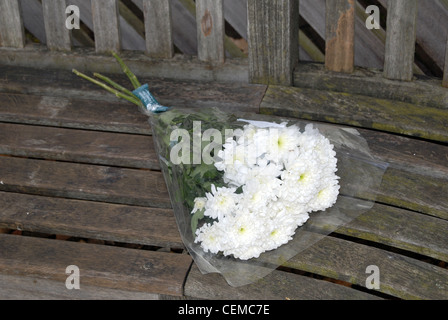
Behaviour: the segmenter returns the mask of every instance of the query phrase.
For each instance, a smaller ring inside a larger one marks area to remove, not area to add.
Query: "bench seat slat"
[[[3,209],[0,213],[0,227],[15,230],[62,235],[91,239],[96,239],[119,242],[173,248],[183,248],[183,244],[179,234],[172,210],[134,206],[122,205],[88,201],[39,196],[10,192],[0,192],[0,205]]]
[[[366,279],[372,273],[366,273],[366,268],[371,265],[377,266],[380,271],[380,287],[379,291],[394,296],[405,299],[448,299],[448,270],[425,262],[376,248],[332,237],[326,237],[315,245],[307,249],[287,262],[285,266],[318,274],[366,287]]]
[[[223,300],[227,299],[258,300],[336,300],[380,300],[377,296],[338,285],[326,281],[322,281],[286,272],[275,270],[260,281],[241,287],[233,287],[229,286],[221,275],[214,273],[203,275],[194,263],[188,275],[185,285],[185,297],[196,299],[204,299]]]
[[[137,292],[164,294],[180,297],[183,293],[183,283],[191,263],[191,259],[188,255],[140,250],[133,250],[117,247],[37,238],[0,234],[0,267],[3,275],[22,275],[29,278],[52,280],[54,286],[65,288],[65,282],[67,278],[66,267],[70,265],[78,266],[80,273],[80,281],[81,291],[83,284],[100,288],[126,290]]]
[[[152,136],[78,130],[26,125],[0,123],[0,154],[10,154],[19,156],[96,164],[149,169],[160,169],[158,159],[155,153]]]
[[[310,120],[323,121],[342,124],[346,124],[361,127],[414,136],[437,141],[448,142],[447,124],[448,110],[429,107],[422,108],[418,105],[409,103],[340,92],[332,92],[309,89],[277,86],[269,86],[260,108],[261,112],[267,114],[305,118]]]
[[[0,157],[0,179],[4,183],[0,185],[0,191],[7,191],[20,192],[40,195],[114,203],[167,208],[171,207],[170,201],[162,173],[146,170],[74,163],[6,157]]]

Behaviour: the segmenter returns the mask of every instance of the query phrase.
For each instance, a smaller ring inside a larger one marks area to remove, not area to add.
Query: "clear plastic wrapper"
[[[272,117],[253,114],[237,114],[227,113],[215,108],[203,109],[182,109],[178,108],[159,114],[143,111],[149,116],[157,152],[160,158],[161,167],[167,185],[179,230],[184,244],[202,273],[220,273],[231,286],[247,285],[262,278],[281,265],[304,250],[314,245],[320,240],[340,227],[345,225],[372,208],[375,198],[375,191],[380,186],[387,164],[376,159],[371,155],[367,142],[355,129],[293,119],[276,119],[276,124],[272,123]],[[255,125],[277,126],[275,125],[297,126],[303,131],[310,122],[335,147],[340,190],[335,204],[323,211],[311,212],[307,221],[296,229],[291,240],[275,249],[266,251],[254,258],[244,259],[236,258],[232,255],[225,255],[221,252],[213,253],[204,249],[196,239],[198,228],[206,223],[214,224],[213,219],[192,213],[195,206],[194,199],[212,191],[213,186],[223,186],[223,175],[215,166],[218,157],[216,150],[220,150],[226,141],[226,130],[235,130],[242,129],[249,123],[245,120],[264,121]],[[207,135],[210,129],[221,132],[221,137]],[[214,158],[212,162],[203,160],[202,156],[210,154]],[[171,159],[173,154],[179,155],[181,149],[181,161]]]
[[[102,75],[94,73],[95,79],[74,70],[75,74],[138,106],[142,112],[148,116],[159,160],[169,193],[179,231],[185,246],[202,273],[220,273],[231,286],[247,285],[262,278],[287,261],[318,242],[340,227],[346,225],[373,207],[375,199],[375,191],[379,189],[387,164],[374,158],[371,154],[366,140],[354,129],[294,119],[281,119],[277,117],[273,124],[272,117],[254,114],[235,114],[223,112],[216,108],[200,109],[168,108],[159,104],[149,91],[147,85],[142,85],[131,71],[116,54],[112,53],[135,88],[132,92]],[[249,146],[244,143],[252,131],[255,141],[261,141],[278,148],[273,150],[263,149],[267,145],[259,143],[257,148],[246,150],[244,160],[249,165],[240,165],[237,155],[231,153],[231,169],[240,166],[233,174],[227,174],[226,151]],[[215,237],[201,238],[205,231],[235,217],[241,218],[245,224],[239,224],[239,220],[227,227],[237,226],[236,233],[219,233],[225,245],[214,247],[205,245]],[[207,209],[208,203],[215,203],[219,192],[229,192],[229,198],[221,197],[216,210]],[[245,193],[253,197],[256,205],[246,206]],[[239,246],[239,241],[247,240],[246,233],[252,242],[247,246]],[[255,196],[257,187],[263,191],[259,197]],[[276,129],[286,135],[275,137]],[[309,150],[305,147],[308,140],[313,142]],[[275,134],[273,140],[266,136],[267,132]],[[305,165],[309,165],[311,171],[301,171]],[[257,175],[250,177],[253,167]],[[280,229],[280,225],[288,229],[288,233]],[[267,184],[262,181],[268,176]],[[233,201],[222,202],[225,198]]]

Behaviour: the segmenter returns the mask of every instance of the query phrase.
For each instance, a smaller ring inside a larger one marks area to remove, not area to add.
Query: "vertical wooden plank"
[[[386,43],[385,55],[384,76],[389,79],[411,81],[413,77],[413,68],[415,51],[416,31],[417,7],[417,0],[395,0],[388,2],[387,24]]]
[[[443,86],[448,88],[448,39],[447,37],[447,41],[445,53],[445,62],[444,73],[443,80],[442,84]]]
[[[66,28],[66,17],[67,19],[66,10],[66,0],[42,0],[42,5],[47,46],[51,50],[70,51],[72,46],[71,35],[71,31]]]
[[[23,48],[25,44],[25,39],[23,23],[22,17],[21,10],[18,0],[4,0],[0,2],[0,46],[5,47],[10,47]]]
[[[171,58],[174,53],[172,31],[172,26],[170,2],[169,0],[143,0],[143,9],[145,20],[146,46],[146,51],[151,57],[158,58]]]
[[[119,13],[117,0],[92,0],[92,12],[94,28],[95,41],[96,53],[106,53],[112,51],[117,52],[121,50],[121,40],[119,24]]]
[[[196,16],[198,45],[198,58],[203,61],[219,63],[223,63],[225,59],[224,42],[224,37],[225,33],[224,28],[224,23],[223,4],[222,0],[196,0]]]
[[[351,73],[354,69],[354,47],[355,25],[355,0],[326,0],[326,41],[325,64],[327,70],[339,72]]]
[[[299,28],[299,0],[248,0],[248,34],[249,56],[249,81],[253,83],[287,85],[293,85],[293,70],[298,60],[299,50],[298,40]]]

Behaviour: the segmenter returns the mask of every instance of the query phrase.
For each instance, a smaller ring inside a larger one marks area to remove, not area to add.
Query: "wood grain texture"
[[[7,191],[84,200],[89,200],[112,203],[165,208],[170,208],[171,204],[162,173],[146,170],[130,169],[114,167],[63,162],[6,157],[0,157],[0,174],[3,184],[0,184],[0,191]]]
[[[95,40],[96,53],[108,53],[111,51],[119,52],[121,49],[121,38],[119,20],[118,0],[92,0],[92,10]]]
[[[331,237],[326,237],[285,263],[285,266],[299,269],[359,285],[365,287],[367,278],[370,274],[366,272],[366,268],[371,265],[379,266],[380,274],[380,292],[404,299],[447,299],[448,270],[388,251]]]
[[[191,270],[188,275],[185,285],[185,295],[187,298],[200,299],[225,300],[334,300],[342,299],[345,300],[378,300],[376,296],[331,283],[310,278],[291,273],[275,270],[264,278],[254,283],[237,288],[229,286],[221,275],[214,273],[202,275],[199,269],[193,264]]]
[[[326,0],[326,42],[325,63],[326,69],[332,71],[349,73],[353,72],[354,66],[354,48],[355,26],[355,0]]]
[[[83,284],[99,288],[128,290],[136,292],[166,294],[176,296],[181,296],[183,292],[183,282],[191,263],[191,258],[187,255],[138,250],[131,250],[124,248],[91,244],[85,244],[67,241],[61,241],[9,235],[0,235],[0,267],[2,274],[15,276],[20,275],[37,279],[45,279],[54,281],[53,285],[65,288],[65,282],[68,276],[65,272],[68,265],[77,265],[80,271],[80,281],[81,291]]]
[[[23,48],[25,45],[25,36],[22,17],[21,8],[18,0],[5,0],[0,2],[0,24],[3,28],[0,28],[0,47],[6,47]]]
[[[96,130],[111,132],[129,133],[151,135],[151,129],[146,116],[136,110],[135,106],[125,102],[120,103],[115,101],[104,101],[69,98],[65,97],[35,95],[27,94],[20,94],[0,93],[0,121],[7,122],[40,125],[57,127]],[[82,87],[79,92],[73,96],[81,94]],[[67,89],[66,94],[71,95]],[[101,117],[97,116],[101,113]]]
[[[448,36],[447,38],[447,42],[445,52],[445,65],[444,69],[443,84],[444,87],[448,88]]]
[[[179,234],[172,209],[162,209],[87,201],[39,196],[10,192],[0,192],[0,203],[3,209],[0,213],[0,226],[14,230],[45,233],[92,239],[171,248],[184,248],[183,244]]]
[[[298,1],[294,0],[283,1],[279,0],[270,1],[264,0],[248,0],[248,33],[249,55],[249,80],[251,83],[272,84],[291,85],[293,81],[292,73],[297,63],[299,50],[298,41],[298,26],[299,8]]]
[[[448,110],[428,107],[422,108],[418,105],[385,99],[381,99],[340,92],[332,92],[308,89],[276,86],[269,86],[260,108],[261,112],[278,115],[305,118],[305,119],[352,125],[359,127],[371,128],[444,142],[448,141],[446,129],[448,121]]]
[[[198,60],[216,63],[223,63],[225,59],[224,42],[225,31],[224,28],[224,17],[222,0],[196,0],[196,16],[198,45]]]
[[[146,46],[146,51],[151,57],[158,58],[171,58],[174,53],[172,29],[171,9],[169,0],[159,0],[153,1],[145,0],[143,3],[143,10],[145,22]]]
[[[72,46],[71,35],[71,31],[66,28],[66,18],[67,20],[66,9],[67,5],[65,0],[60,1],[58,0],[43,0],[42,4],[44,19],[47,47],[51,50],[70,51]]]
[[[92,100],[104,102],[98,104],[98,108],[107,108],[107,102],[115,102],[110,106],[118,120],[124,117],[137,119],[138,112],[135,106],[131,105],[126,109],[123,101],[119,109],[115,108],[120,100],[113,94],[105,94],[103,89],[87,81],[81,79],[71,72],[66,71],[42,70],[31,68],[17,69],[13,67],[0,66],[0,92],[7,92],[24,93],[47,96],[52,96],[44,99],[42,103],[48,104],[48,113],[53,109],[58,114],[55,110],[60,109],[60,113],[68,117],[68,112],[62,106],[66,106],[72,112],[78,103],[83,117],[87,108],[82,106],[84,100],[86,104],[93,104]],[[183,107],[217,107],[223,110],[257,112],[260,103],[266,89],[265,85],[257,85],[223,82],[215,82],[211,83],[204,81],[181,80],[153,78],[146,76],[139,77],[142,83],[148,83],[150,90],[159,102],[168,106]],[[129,80],[123,75],[106,74],[119,83],[129,88],[130,84]],[[103,121],[103,126],[112,126],[115,121]],[[99,122],[93,114],[92,121]],[[113,117],[106,114],[109,120],[113,120]],[[116,113],[123,112],[121,116]]]
[[[384,70],[384,76],[389,79],[411,81],[413,77],[413,67],[415,50],[417,10],[418,0],[398,0],[396,1],[390,1],[388,6],[387,25],[386,46]]]
[[[352,74],[336,73],[327,73],[321,64],[308,63],[306,64],[299,64],[294,73],[294,85],[299,87],[327,91],[344,92],[368,96],[375,98],[395,100],[410,103],[424,107],[428,107],[448,109],[448,90],[440,86],[440,80],[429,78],[416,79],[411,82],[391,80],[384,78],[382,71],[357,67]]]
[[[117,166],[137,168],[159,169],[158,159],[155,153],[153,140],[151,136],[101,132],[67,129],[37,126],[0,123],[0,154],[45,159]]]

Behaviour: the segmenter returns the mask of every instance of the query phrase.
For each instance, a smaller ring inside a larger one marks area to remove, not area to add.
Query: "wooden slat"
[[[67,278],[66,269],[68,265],[76,265],[80,272],[80,292],[83,286],[109,289],[115,289],[134,292],[152,293],[179,296],[183,295],[183,283],[191,263],[191,258],[187,255],[130,249],[108,246],[26,237],[0,234],[0,268],[2,275],[13,276],[19,275],[37,280],[35,286],[40,283],[40,279],[52,280],[52,286],[65,288],[65,282]],[[39,287],[34,289],[39,292]],[[29,290],[34,290],[32,286]]]
[[[20,192],[39,195],[98,201],[111,203],[170,208],[171,204],[162,173],[146,170],[131,169],[94,165],[28,159],[9,157],[0,157],[0,173],[2,184],[0,182],[0,191]]]
[[[174,53],[172,32],[171,9],[169,0],[161,0],[153,1],[145,0],[143,3],[143,10],[145,18],[146,44],[146,51],[151,57],[160,58],[171,58]]]
[[[151,136],[125,134],[66,129],[36,126],[0,123],[0,154],[66,161],[128,167],[136,168],[159,169],[159,164],[154,148],[153,140]]]
[[[448,109],[448,91],[441,87],[439,79],[417,79],[411,82],[389,80],[384,78],[383,73],[378,70],[367,70],[363,68],[356,68],[353,74],[337,73],[328,73],[321,65],[317,64],[308,63],[306,64],[300,64],[296,69],[294,75],[294,85],[298,87],[327,91],[344,92],[369,96],[375,98],[395,100],[410,103],[424,107],[431,107],[444,109]]]
[[[447,39],[446,49],[445,60],[445,64],[443,80],[443,86],[448,88],[448,37]]]
[[[198,56],[199,60],[217,63],[223,63],[225,59],[224,46],[224,37],[225,33],[224,28],[224,22],[223,5],[222,0],[196,0],[196,16],[198,45]]]
[[[119,22],[119,13],[117,0],[92,0],[92,10],[95,39],[95,45],[97,53],[108,53],[111,51],[117,52],[121,50],[121,38]]]
[[[293,70],[298,60],[299,47],[298,46],[298,30],[299,10],[298,1],[294,0],[248,0],[248,33],[249,55],[249,80],[251,83],[274,84],[291,85],[293,82]]]
[[[371,265],[378,266],[380,273],[380,287],[377,291],[405,299],[447,299],[448,293],[446,289],[448,285],[448,270],[411,258],[376,248],[330,237],[325,237],[314,245],[299,254],[287,262],[284,266],[319,274],[365,287],[367,278],[371,274],[366,272],[366,268]]]
[[[416,32],[417,6],[418,0],[397,0],[395,1],[390,1],[388,7],[387,26],[386,47],[384,71],[384,76],[389,79],[411,81],[413,77],[413,67],[415,50]]]
[[[23,48],[25,45],[25,37],[22,16],[21,12],[21,8],[18,0],[5,0],[0,2],[0,25],[2,26],[0,29],[0,47],[10,47]]]
[[[448,260],[448,239],[445,234],[444,230],[448,230],[448,221],[411,211],[384,205],[377,203],[372,209],[358,217],[348,224],[337,229],[336,233],[350,236],[387,245],[444,261]]]
[[[145,42],[144,37],[137,32],[120,14],[119,21],[121,40],[122,49],[127,50],[136,50],[145,51]],[[92,7],[91,0],[87,1],[83,0],[71,0],[71,4],[77,5],[82,13],[81,16],[81,20],[89,29],[94,30],[94,26],[92,14]]]
[[[104,102],[97,105],[107,112],[107,102],[116,102],[111,105],[111,112],[116,113],[118,123],[125,118],[137,120],[139,131],[142,124],[139,120],[137,107],[129,103],[125,104],[124,100],[119,100],[115,95],[106,93],[103,89],[80,78],[68,71],[43,70],[26,68],[19,68],[0,66],[0,92],[10,92],[48,96],[39,100],[35,97],[22,99],[21,102],[30,99],[48,106],[48,115],[52,109],[55,113],[54,118],[58,118],[58,114],[70,117],[69,110],[75,111],[78,103],[81,111],[82,118],[86,119],[87,108],[82,106],[83,102],[91,105],[96,103],[88,100],[99,100]],[[266,89],[265,85],[255,85],[236,83],[227,83],[215,82],[211,84],[204,81],[176,80],[153,78],[144,75],[140,77],[141,83],[148,83],[150,90],[160,102],[169,106],[182,107],[216,107],[232,111],[249,111],[256,112]],[[130,88],[130,81],[120,72],[119,76],[109,75],[117,82]],[[114,127],[113,114],[104,114],[111,121],[103,121],[102,127]],[[18,105],[14,100],[20,98],[16,97],[6,100],[13,104]],[[98,118],[92,117],[91,122],[99,123]],[[138,66],[133,65],[132,70],[138,70]],[[71,117],[74,122],[77,117]]]
[[[97,130],[113,132],[132,133],[150,135],[151,129],[146,116],[136,110],[135,106],[128,103],[119,103],[110,101],[86,100],[63,97],[41,95],[0,93],[0,121],[7,122],[82,129]],[[73,94],[80,96],[81,92]],[[55,93],[57,88],[53,88]],[[69,90],[64,91],[69,94]],[[97,116],[101,113],[101,117]]]
[[[176,55],[174,59],[152,59],[142,52],[122,52],[120,55],[137,76],[191,80],[226,82],[241,83],[247,84],[248,74],[248,64],[247,59],[227,59],[226,63],[217,65],[204,63],[193,57],[185,55]],[[74,50],[70,53],[53,53],[50,55],[46,49],[38,45],[32,45],[27,49],[1,50],[0,59],[0,64],[3,65],[29,67],[36,67],[37,64],[42,67],[63,70],[71,70],[75,68],[81,71],[92,72],[113,73],[122,74],[122,71],[116,61],[108,55],[106,56],[96,54],[93,49],[86,48]]]
[[[51,50],[70,51],[72,46],[71,38],[71,34],[70,30],[66,28],[66,9],[67,5],[65,0],[60,1],[58,0],[43,0],[42,4],[46,35],[47,47]]]
[[[0,212],[0,227],[16,230],[61,235],[84,238],[162,247],[169,248],[183,248],[183,244],[179,234],[173,211],[169,209],[163,209],[103,203],[99,202],[68,199],[23,194],[11,192],[0,192],[0,204],[3,209]]]
[[[354,46],[355,24],[355,0],[326,0],[326,42],[325,65],[328,70],[332,71],[349,73],[353,72],[354,66]]]
[[[422,108],[418,105],[402,102],[363,96],[354,94],[276,86],[270,86],[259,109],[264,113],[295,117],[301,117],[306,119],[336,123],[345,124],[420,137],[443,142],[448,141],[448,137],[446,129],[448,118],[448,110],[428,107]]]
[[[221,275],[214,273],[202,275],[197,266],[193,264],[186,281],[184,295],[188,298],[196,299],[231,300],[334,300],[376,300],[380,298],[372,295],[328,282],[314,279],[287,272],[275,270],[260,281],[247,285],[239,287],[230,287]]]

